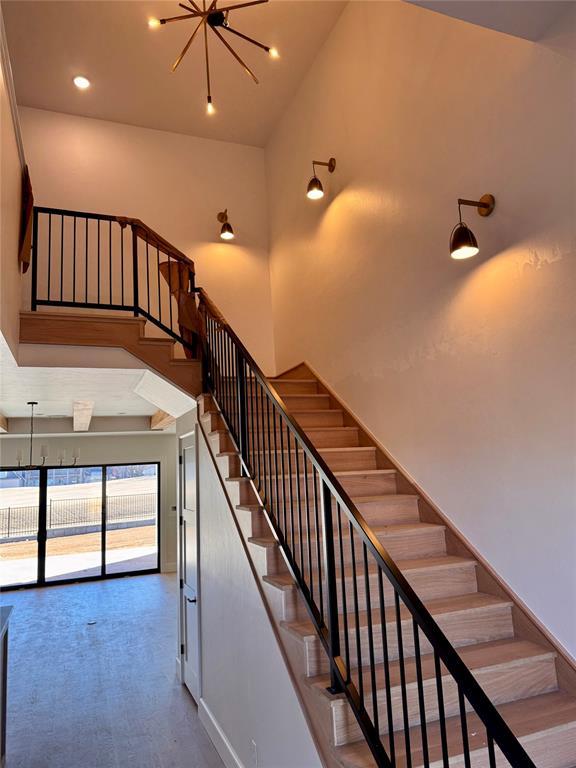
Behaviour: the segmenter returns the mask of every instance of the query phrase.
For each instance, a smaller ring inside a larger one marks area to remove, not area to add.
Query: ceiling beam
[[[0,432],[7,433],[8,431],[8,421],[6,417],[2,414],[0,412]]]
[[[161,430],[165,429],[170,426],[175,422],[175,417],[169,414],[162,410],[158,410],[157,412],[150,417],[150,430]]]
[[[74,432],[81,432],[88,431],[92,417],[94,406],[94,401],[73,401],[73,428]]]

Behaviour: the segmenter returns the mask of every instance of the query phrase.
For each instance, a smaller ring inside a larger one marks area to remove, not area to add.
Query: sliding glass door
[[[105,540],[105,566],[107,574],[141,571],[158,568],[158,466],[154,464],[110,465],[106,469]]]
[[[42,467],[36,470],[0,470],[0,588],[6,589],[159,571],[159,466],[156,462],[143,464],[105,465],[74,467]]]
[[[39,503],[40,488],[39,470],[0,470],[0,588],[22,586],[36,583],[38,579],[38,563]]]
[[[100,466],[93,467],[64,467],[49,469],[47,473],[47,495],[45,580],[48,582],[101,576],[103,563],[102,510],[104,468]]]

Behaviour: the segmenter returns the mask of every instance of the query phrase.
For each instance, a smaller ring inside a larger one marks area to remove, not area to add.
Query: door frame
[[[31,583],[11,585],[0,587],[0,592],[6,592],[43,587],[58,586],[74,583],[119,578],[156,573],[160,572],[161,536],[161,466],[159,461],[142,461],[128,462],[122,462],[78,464],[73,466],[45,465],[33,468],[39,471],[39,505],[37,547],[37,580]],[[101,567],[99,575],[67,578],[47,581],[45,577],[46,561],[48,484],[48,471],[53,469],[76,468],[80,469],[95,467],[102,469],[101,526]],[[132,571],[124,571],[117,573],[106,573],[106,501],[107,469],[113,466],[156,465],[157,492],[156,517],[156,567]],[[15,466],[1,467],[0,471],[18,471],[26,468]]]
[[[178,436],[178,468],[179,472],[178,485],[178,563],[179,595],[178,608],[179,648],[178,663],[180,683],[186,687],[184,663],[187,649],[186,602],[187,597],[185,593],[184,526],[185,479],[184,474],[185,470],[184,455],[185,443],[193,444],[195,461],[196,539],[196,600],[198,643],[198,668],[197,672],[198,684],[198,702],[201,698],[202,692],[201,658],[202,654],[201,641],[201,579],[199,533],[200,527],[199,502],[198,444],[199,436],[198,424],[196,423],[193,429],[183,434]]]

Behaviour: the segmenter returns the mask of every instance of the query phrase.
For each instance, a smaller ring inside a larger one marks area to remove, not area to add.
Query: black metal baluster
[[[31,311],[36,311],[37,309],[38,272],[38,251],[39,229],[39,216],[38,211],[35,207],[33,210],[33,224],[32,247],[32,252],[31,256],[32,260],[32,279]],[[7,535],[9,538],[9,533]]]
[[[364,710],[364,689],[360,625],[358,599],[358,591],[354,530],[351,522],[349,522],[350,549],[351,553],[353,588],[353,598],[357,662],[358,678],[358,689],[360,701],[360,708]]]
[[[471,768],[471,767],[468,732],[466,710],[464,696],[460,685],[458,683],[458,695],[460,715],[462,734],[463,752],[465,764],[465,768]]]
[[[132,225],[132,259],[133,281],[133,292],[134,314],[137,318],[139,314],[139,275],[138,252],[138,240],[136,227]]]
[[[100,243],[100,218],[97,221],[97,303],[100,304]]]
[[[72,278],[73,284],[73,298],[72,296],[73,303],[75,303],[76,295],[76,224],[77,220],[75,215],[73,218],[73,274]]]
[[[238,398],[239,426],[239,439],[241,456],[246,466],[249,466],[248,447],[247,410],[245,365],[240,348],[237,348],[236,365],[236,371]],[[245,476],[246,470],[241,466],[241,474]]]
[[[334,546],[334,532],[331,490],[322,480],[322,507],[324,568],[326,579],[327,607],[329,640],[330,668],[331,681],[329,690],[333,693],[341,692],[342,688],[335,671],[335,660],[340,658],[340,639],[337,586]]]
[[[124,307],[124,297],[125,293],[124,286],[125,277],[124,258],[124,227],[120,227],[120,246],[121,268],[121,303]]]
[[[314,511],[316,534],[318,573],[318,579],[320,611],[322,619],[324,621],[324,602],[323,595],[324,591],[323,584],[323,573],[321,553],[322,539],[321,526],[319,516],[319,503],[318,480],[318,472],[315,468],[313,477],[314,493]]]
[[[280,516],[281,504],[280,499],[279,478],[278,454],[277,435],[277,417],[275,404],[272,405],[273,428],[272,433],[274,437],[273,441],[274,461],[275,483],[275,502],[276,512],[275,521],[277,526],[280,527]]]
[[[424,768],[429,768],[429,755],[427,729],[426,706],[424,692],[419,634],[419,628],[414,618],[413,621],[413,632],[414,638],[415,660],[417,677],[418,695],[420,718],[420,725],[423,757],[424,763]]]
[[[302,573],[304,576],[304,555],[303,532],[303,525],[301,499],[301,482],[300,473],[299,452],[299,448],[297,440],[294,440],[295,454],[296,486],[298,516],[299,536],[300,568]]]
[[[50,300],[51,276],[51,252],[52,236],[51,232],[52,226],[52,215],[51,212],[48,216],[48,262],[47,285],[47,298],[49,302]]]
[[[287,541],[287,534],[288,530],[287,525],[287,515],[286,492],[285,480],[286,478],[285,457],[284,438],[284,431],[285,427],[281,416],[279,420],[280,424],[280,445],[281,467],[282,497],[283,519],[283,533],[286,543]]]
[[[494,744],[493,737],[487,732],[487,741],[489,760],[490,768],[496,768],[496,760]]]
[[[157,276],[158,298],[158,305],[159,311],[158,318],[161,323],[162,321],[162,308],[161,293],[160,276],[161,278],[160,269],[160,261],[159,250],[156,246],[157,262]]]
[[[310,595],[313,601],[314,589],[314,573],[312,561],[312,547],[311,536],[310,513],[309,486],[308,477],[308,459],[305,451],[303,449],[303,454],[305,489],[305,503],[306,517],[307,533],[306,540],[308,556],[309,582]]]
[[[88,264],[89,242],[89,236],[88,217],[85,220],[85,303],[89,302],[88,301]]]
[[[438,703],[439,721],[442,749],[443,764],[444,768],[449,768],[449,756],[447,742],[447,738],[443,692],[442,683],[442,674],[441,670],[440,659],[436,650],[434,650],[434,662],[436,682]]]
[[[256,444],[257,437],[255,431],[254,398],[253,394],[254,388],[254,375],[250,372],[249,380],[250,382],[249,409],[250,407],[250,441],[251,453],[250,470],[254,478],[255,476],[257,460],[256,451],[257,451]]]
[[[149,242],[146,236],[146,274],[147,296],[147,311],[150,316],[150,275],[149,252]]]
[[[394,590],[395,609],[398,649],[398,660],[399,664],[402,704],[406,759],[407,768],[411,768],[412,762],[411,755],[409,715],[406,686],[406,680],[404,659],[402,621],[400,605],[400,600],[397,592]]]
[[[60,255],[60,301],[63,302],[63,291],[64,269],[64,217],[65,216],[61,215],[61,232]]]
[[[169,253],[168,256],[168,272],[169,294],[169,309],[170,329],[173,330],[173,309],[172,304],[173,300],[172,295],[172,281],[171,258]],[[208,323],[208,315],[207,318]]]
[[[297,563],[295,552],[296,533],[295,516],[295,489],[293,483],[293,475],[292,442],[294,439],[290,430],[287,430],[288,463],[289,498],[291,534],[291,547],[294,563]]]
[[[338,536],[339,549],[340,569],[341,590],[342,598],[342,618],[344,626],[344,643],[346,671],[346,683],[350,683],[350,674],[351,670],[350,663],[349,634],[347,598],[346,579],[342,528],[341,511],[340,505],[338,502],[336,506],[337,510]]]
[[[260,385],[259,381],[256,378],[255,383],[255,393],[254,401],[252,405],[256,422],[257,455],[257,487],[261,496],[263,496],[264,492],[262,480],[263,476],[262,468],[263,450],[263,436],[260,424],[260,417],[258,409],[258,392]]]
[[[112,247],[112,220],[109,220],[109,284],[109,298],[110,304],[113,304],[113,270]]]
[[[270,401],[267,395],[265,398],[266,408],[266,422],[269,462],[270,475],[269,504],[269,512],[272,518],[276,520],[277,514],[277,498],[274,494],[276,480],[274,474],[272,447],[270,423]]]
[[[394,725],[394,718],[392,702],[390,679],[390,666],[386,609],[384,592],[382,572],[379,565],[377,570],[378,578],[378,584],[381,624],[382,646],[383,650],[384,672],[386,698],[390,759],[393,766],[395,765],[395,748]]]
[[[365,596],[367,619],[369,652],[370,674],[373,713],[372,714],[372,719],[376,732],[380,733],[379,721],[375,661],[372,613],[370,586],[370,578],[368,562],[368,556],[366,544],[362,542],[363,552],[364,569],[365,583]]]

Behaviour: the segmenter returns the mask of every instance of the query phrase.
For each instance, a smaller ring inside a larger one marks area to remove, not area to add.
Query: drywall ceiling
[[[151,31],[146,24],[149,18],[183,14],[176,0],[58,2],[3,0],[2,5],[18,101],[21,105],[262,147],[346,4],[327,0],[276,0],[229,14],[231,26],[280,50],[280,59],[274,62],[261,50],[231,35],[232,43],[261,81],[256,86],[220,42],[211,34],[210,52],[213,99],[218,112],[209,118],[205,110],[205,81],[202,39],[196,39],[175,74],[170,69],[194,29],[194,20],[172,23]],[[78,91],[71,79],[81,73],[92,81],[91,89]],[[222,8],[233,3],[220,0]]]
[[[74,400],[94,401],[93,417],[150,416],[158,410],[157,406],[136,392],[144,376],[149,391],[154,391],[154,381],[159,391],[165,392],[167,387],[180,399],[187,397],[152,372],[136,369],[17,366],[5,342],[0,341],[0,413],[7,418],[30,416],[29,400],[39,401],[35,413],[40,417],[72,417]],[[192,398],[187,399],[193,405]]]
[[[406,0],[413,4],[481,26],[533,41],[540,40],[554,23],[572,4],[571,0]]]

